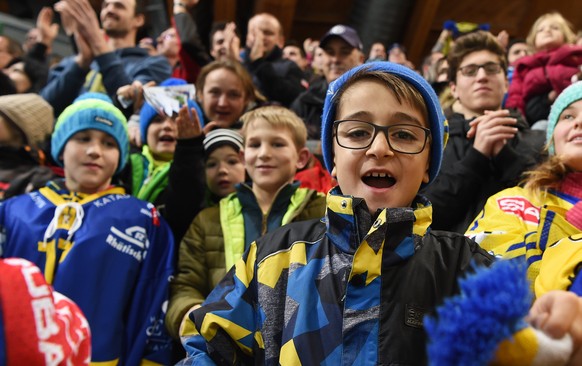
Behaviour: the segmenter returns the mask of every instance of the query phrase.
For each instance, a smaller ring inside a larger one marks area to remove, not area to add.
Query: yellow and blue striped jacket
[[[198,333],[182,339],[189,356],[182,364],[230,364],[301,365],[426,364],[426,337],[423,327],[423,317],[445,298],[457,292],[457,277],[470,268],[472,263],[487,264],[492,260],[477,244],[460,234],[430,230],[432,208],[426,199],[418,197],[413,208],[392,208],[382,210],[373,217],[362,199],[343,196],[336,187],[327,197],[327,211],[324,219],[289,224],[253,242],[250,247],[209,296],[202,307],[190,313],[190,318],[196,326]]]

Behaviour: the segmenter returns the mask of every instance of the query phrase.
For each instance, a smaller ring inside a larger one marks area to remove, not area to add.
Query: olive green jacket
[[[170,302],[166,318],[166,325],[172,336],[177,338],[180,325],[184,316],[192,306],[202,303],[206,297],[224,276],[228,270],[244,254],[245,229],[241,203],[235,192],[220,201],[218,206],[209,207],[201,211],[195,218],[180,244],[177,270],[170,287]],[[326,207],[324,195],[313,190],[304,188],[298,188],[291,198],[282,221],[283,225],[292,222],[324,217]],[[266,221],[268,214],[263,216],[263,235],[266,231]]]

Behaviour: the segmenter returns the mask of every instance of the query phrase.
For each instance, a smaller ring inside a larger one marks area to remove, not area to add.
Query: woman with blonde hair
[[[582,261],[579,242],[582,237],[582,82],[569,86],[558,96],[550,112],[547,133],[547,145],[548,159],[535,169],[527,173],[524,185],[507,189],[489,198],[484,208],[471,225],[466,234],[476,240],[485,249],[496,255],[508,258],[523,258],[528,264],[528,276],[534,286],[537,298],[548,291],[557,289],[566,290],[580,286],[581,279],[578,275]]]

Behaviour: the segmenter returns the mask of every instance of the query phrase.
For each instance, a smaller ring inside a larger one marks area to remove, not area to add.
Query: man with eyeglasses
[[[477,214],[481,211],[488,197],[507,187],[517,185],[523,172],[530,169],[539,162],[545,138],[542,132],[530,130],[522,115],[516,110],[501,109],[504,96],[508,86],[506,70],[507,62],[504,50],[493,35],[488,32],[479,31],[458,38],[448,57],[450,87],[455,100],[451,108],[444,112],[449,121],[450,135],[444,154],[441,172],[433,184],[424,192],[433,204],[433,228],[464,233]]]

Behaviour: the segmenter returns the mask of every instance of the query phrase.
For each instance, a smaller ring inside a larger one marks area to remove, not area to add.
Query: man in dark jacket
[[[464,233],[468,226],[483,207],[488,197],[504,189],[518,184],[524,171],[531,169],[540,159],[540,155],[545,139],[543,132],[530,130],[527,124],[519,112],[501,109],[502,101],[508,85],[506,72],[507,64],[504,50],[499,44],[494,36],[487,32],[479,31],[459,38],[448,56],[450,85],[455,101],[451,110],[446,113],[449,120],[450,136],[444,154],[441,172],[433,184],[423,192],[433,204],[433,228]]]
[[[320,40],[320,47],[324,50],[326,55],[323,67],[324,76],[312,81],[308,89],[297,97],[291,106],[292,110],[303,119],[307,126],[308,130],[308,139],[320,140],[320,133],[321,117],[326,93],[329,83],[336,79],[348,70],[363,63],[364,57],[362,50],[362,43],[355,29],[344,25],[336,25],[329,30]]]
[[[299,94],[305,90],[302,84],[303,73],[295,63],[282,57],[282,47],[284,43],[283,31],[280,23],[273,15],[266,13],[261,13],[252,17],[248,23],[248,31],[245,50],[243,56],[243,63],[253,77],[253,81],[258,88],[269,100],[278,102],[288,107]]]
[[[143,25],[145,20],[140,0],[104,0],[100,11],[101,29],[99,25],[99,21],[88,0],[59,1],[55,6],[55,10],[60,13],[63,23],[74,29],[75,42],[78,52],[76,56],[66,58],[50,71],[47,86],[41,91],[40,95],[52,105],[56,117],[81,94],[88,91],[106,93],[115,101],[118,88],[136,82],[143,84],[152,81],[159,83],[171,76],[171,68],[167,60],[161,56],[149,56],[146,49],[136,47],[136,35],[139,28]]]

